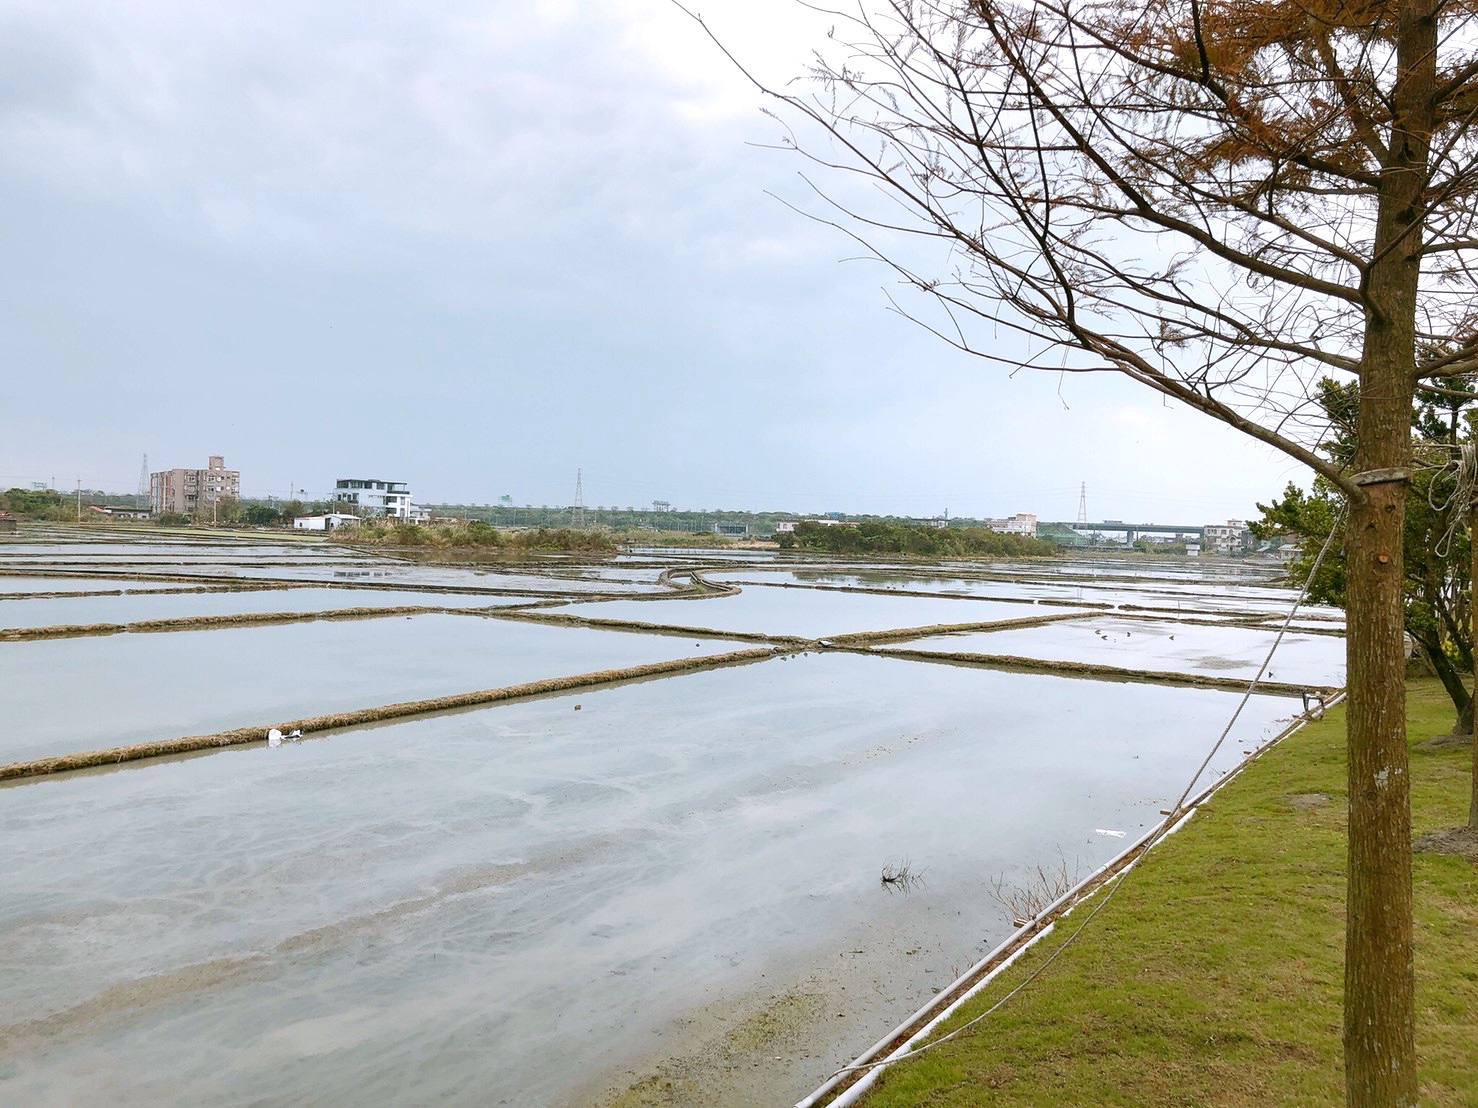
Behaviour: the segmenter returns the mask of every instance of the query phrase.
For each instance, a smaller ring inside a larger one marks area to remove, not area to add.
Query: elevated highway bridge
[[[1126,537],[1125,541],[1132,544],[1141,534],[1157,534],[1193,538],[1198,541],[1204,541],[1205,525],[1187,525],[1125,522],[1120,520],[1107,520],[1100,522],[1074,522],[1038,523],[1039,536],[1044,529],[1056,531],[1063,529],[1069,530],[1085,537],[1094,533],[1123,533]]]

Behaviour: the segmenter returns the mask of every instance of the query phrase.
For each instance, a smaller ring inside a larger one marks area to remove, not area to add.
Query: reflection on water
[[[952,633],[911,640],[896,645],[911,650],[946,653],[994,654],[1062,661],[1078,661],[1130,669],[1191,674],[1204,673],[1254,678],[1266,660],[1278,631],[1228,626],[1200,626],[1165,621],[1096,615],[1037,627],[986,632]],[[1330,635],[1313,635],[1291,630],[1284,636],[1265,678],[1282,683],[1337,687],[1344,685],[1344,639]]]
[[[0,575],[0,596],[14,595],[19,596],[29,593],[77,593],[110,590],[131,591],[148,591],[179,588],[180,584],[176,582],[155,582],[97,576],[75,577]]]
[[[430,1103],[560,1104],[682,1041],[683,1020],[746,996],[803,996],[807,1018],[792,1045],[742,1062],[768,1080],[753,1101],[795,1099],[897,1022],[1009,930],[990,885],[1062,855],[1084,872],[1130,841],[1179,793],[1239,699],[1233,693],[1017,673],[815,649],[760,662],[211,754],[0,788],[8,877],[0,887],[0,1100],[6,1103],[301,1103]],[[908,649],[1001,653],[1190,672],[1243,673],[1271,639],[1270,631],[1135,617],[1125,604],[1238,620],[1287,610],[1270,568],[1137,560],[930,566],[781,558],[761,552],[645,551],[586,565],[570,558],[494,567],[414,565],[308,545],[107,542],[29,544],[36,564],[97,577],[1,576],[0,627],[276,611],[499,602],[455,589],[509,588],[575,601],[596,591],[663,594],[662,568],[712,565],[714,579],[867,589],[745,587],[738,596],[566,603],[560,612],[804,638],[1071,613],[1067,623],[919,638]],[[733,649],[727,640],[439,615],[0,643],[0,684],[8,693],[0,762],[234,727]],[[1272,666],[1278,681],[1338,682],[1340,638],[1294,633]],[[117,577],[131,571],[313,582],[312,588],[149,596],[167,585]],[[1279,730],[1298,703],[1254,696],[1226,748],[1238,752]],[[927,878],[906,896],[890,896],[879,875],[905,858]],[[13,599],[51,589],[129,588],[124,597]],[[385,589],[332,589],[336,575],[367,573]],[[1303,618],[1310,629],[1340,626],[1316,610]]]
[[[844,1053],[859,1023],[872,1038],[1010,928],[989,895],[987,877],[1062,849],[1089,868],[1118,849],[1094,828],[1145,829],[1191,771],[1235,700],[1230,694],[1085,682],[828,653],[390,726],[274,750],[263,747],[99,777],[73,778],[1,793],[13,867],[0,917],[0,996],[12,1102],[88,1100],[98,1073],[126,1100],[231,1102],[284,1101],[310,1086],[323,1101],[428,1102],[486,1091],[511,1104],[556,1100],[621,1050],[646,1049],[669,1015],[782,966],[831,958],[882,927],[903,948],[941,952],[914,980],[838,997],[854,1017],[832,1049]],[[879,870],[902,855],[928,871],[927,884],[900,898],[879,889]],[[1289,704],[1259,698],[1233,742],[1266,736]]]
[[[710,655],[750,645],[730,641],[546,626],[491,618],[440,614],[373,620],[239,627],[167,633],[0,643],[0,684],[21,727],[0,729],[0,763],[99,749],[402,702],[661,661]]]
[[[830,593],[813,590],[789,590],[749,588],[736,595],[658,604],[648,602],[616,601],[585,602],[552,610],[591,618],[640,621],[671,626],[701,627],[721,631],[783,635],[820,638],[865,631],[1010,620],[1071,613],[1076,609],[1031,602],[1013,603],[945,597],[883,596],[866,593]]]
[[[0,629],[103,623],[120,624],[149,620],[282,612],[327,612],[355,608],[418,607],[482,608],[527,604],[527,598],[489,595],[410,591],[316,588],[302,588],[212,592],[197,590],[179,594],[150,595],[146,592],[120,596],[90,596],[65,599],[14,599],[0,605]]]

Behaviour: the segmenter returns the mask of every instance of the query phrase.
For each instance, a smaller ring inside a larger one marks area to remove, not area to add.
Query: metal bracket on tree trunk
[[[1413,471],[1409,468],[1403,467],[1394,467],[1366,471],[1352,475],[1350,479],[1354,484],[1362,487],[1395,482],[1407,482],[1411,480]]]

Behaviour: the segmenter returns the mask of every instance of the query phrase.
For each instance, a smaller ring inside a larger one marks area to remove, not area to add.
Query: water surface
[[[289,1104],[312,1088],[314,1102],[552,1104],[677,1034],[673,1016],[738,990],[810,988],[826,1006],[802,1050],[770,1064],[792,1075],[797,1097],[926,998],[1010,929],[988,886],[1039,861],[1091,868],[1124,845],[1098,829],[1139,833],[1180,790],[1237,699],[1226,693],[1090,682],[828,653],[365,729],[275,750],[264,747],[0,789],[0,820],[11,864],[0,894],[0,1096],[10,1103]],[[1288,702],[1257,697],[1232,740],[1240,746],[1272,731]],[[925,880],[909,897],[881,888],[879,870],[906,859]]]
[[[902,596],[795,589],[750,588],[737,595],[656,602],[605,601],[585,602],[550,610],[593,618],[638,621],[672,626],[710,628],[714,630],[818,638],[863,631],[1009,620],[1077,611],[1047,604],[1006,602],[960,598]]]
[[[1248,678],[1255,676],[1278,637],[1275,630],[1178,624],[1174,622],[1094,614],[1081,619],[1028,628],[986,632],[949,633],[893,644],[900,648],[933,652],[995,654],[1069,662],[1078,661],[1140,670]],[[1290,631],[1283,637],[1269,665],[1266,679],[1286,683],[1341,687],[1344,681],[1345,646],[1343,638]]]
[[[287,612],[327,612],[354,608],[431,607],[475,608],[529,604],[528,598],[454,593],[305,587],[301,588],[211,592],[201,591],[165,595],[83,596],[68,598],[14,599],[0,605],[0,629],[100,623],[123,624],[136,621],[207,616]]]
[[[118,746],[428,698],[659,661],[704,656],[753,645],[720,640],[538,625],[481,616],[431,615],[0,643],[0,680],[14,725],[0,731],[0,763]]]

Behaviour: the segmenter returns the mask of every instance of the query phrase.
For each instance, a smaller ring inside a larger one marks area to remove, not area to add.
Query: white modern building
[[[407,483],[372,479],[338,479],[336,483],[333,500],[336,506],[359,516],[371,517],[378,516],[406,520],[417,518],[411,502],[411,496]]]

